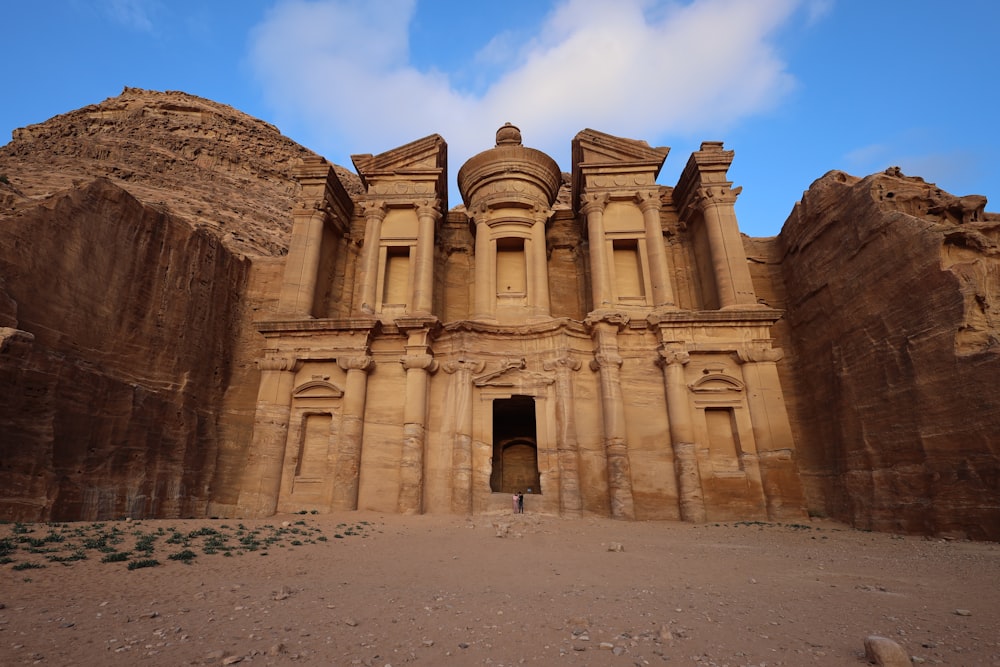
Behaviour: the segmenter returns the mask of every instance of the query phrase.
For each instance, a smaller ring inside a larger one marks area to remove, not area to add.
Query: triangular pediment
[[[645,141],[623,138],[590,129],[585,129],[577,134],[573,141],[573,155],[574,165],[606,165],[618,163],[655,165],[654,169],[658,172],[669,152],[669,147],[652,147]]]
[[[429,175],[447,172],[447,144],[439,134],[433,134],[377,155],[365,154],[352,155],[351,158],[363,182],[369,186],[372,179],[396,175]]]

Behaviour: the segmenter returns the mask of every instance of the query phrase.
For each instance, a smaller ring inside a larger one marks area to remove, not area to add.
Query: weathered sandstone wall
[[[860,179],[834,171],[815,182],[789,217],[778,240],[784,248],[781,263],[787,297],[787,323],[793,343],[794,386],[787,389],[801,472],[811,508],[866,529],[1000,539],[1000,407],[995,380],[1000,376],[1000,216],[984,213],[985,197],[952,197],[930,184],[892,172]]]
[[[232,360],[230,351],[249,264],[226,250],[213,232],[193,230],[187,223],[141,203],[109,181],[103,179],[54,196],[43,204],[25,207],[0,223],[0,310],[4,326],[0,348],[0,385],[5,399],[0,403],[0,518],[36,520],[95,519],[119,516],[204,516],[219,445],[223,398],[230,382]]]

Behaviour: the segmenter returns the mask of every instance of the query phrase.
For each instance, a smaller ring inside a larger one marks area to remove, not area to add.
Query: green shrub
[[[160,562],[154,559],[142,559],[129,562],[127,569],[130,570],[159,566]]]

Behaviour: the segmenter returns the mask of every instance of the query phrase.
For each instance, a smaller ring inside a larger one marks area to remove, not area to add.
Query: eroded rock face
[[[790,404],[803,479],[812,507],[865,529],[1000,539],[1000,453],[997,449],[1000,415],[995,383],[1000,371],[1000,216],[984,213],[985,197],[954,197],[925,182],[891,171],[861,179],[833,171],[814,183],[791,214],[780,236],[788,323],[795,351],[796,400]]]
[[[240,300],[250,263],[232,254],[211,231],[191,229],[190,224],[142,204],[108,180],[100,179],[53,197],[0,221],[0,299],[5,327],[0,330],[0,381],[5,399],[0,402],[0,518],[38,520],[93,519],[121,516],[204,516],[218,449],[222,402],[230,379],[234,333],[240,322]]]
[[[296,164],[315,154],[280,134],[275,127],[222,104],[177,91],[158,92],[126,87],[121,95],[15,131],[11,142],[0,148],[0,172],[10,183],[0,183],[0,210],[16,207],[103,176],[116,182],[146,204],[169,211],[188,220],[190,224],[210,229],[234,252],[249,255],[282,255],[285,251],[291,226],[290,206],[300,187],[291,175]],[[362,191],[357,176],[337,166],[338,174],[348,191]]]

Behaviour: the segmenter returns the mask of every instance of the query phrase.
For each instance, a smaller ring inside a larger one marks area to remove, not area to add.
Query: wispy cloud
[[[717,132],[742,119],[776,106],[795,84],[771,43],[774,33],[789,22],[801,0],[697,0],[684,4],[646,0],[562,0],[530,39],[513,44],[503,35],[485,35],[480,58],[494,64],[506,49],[508,66],[491,82],[472,93],[458,90],[447,72],[418,70],[409,63],[408,30],[416,9],[415,0],[360,1],[356,0],[289,1],[274,7],[252,36],[251,63],[278,114],[310,128],[312,146],[338,160],[340,152],[379,152],[437,131],[448,141],[452,170],[477,151],[491,147],[494,130],[508,120],[521,127],[526,144],[546,151],[568,168],[569,139],[585,127],[652,141],[672,133]]]
[[[113,20],[127,28],[143,32],[152,32],[154,28],[152,16],[159,7],[159,0],[102,0],[103,9]]]

